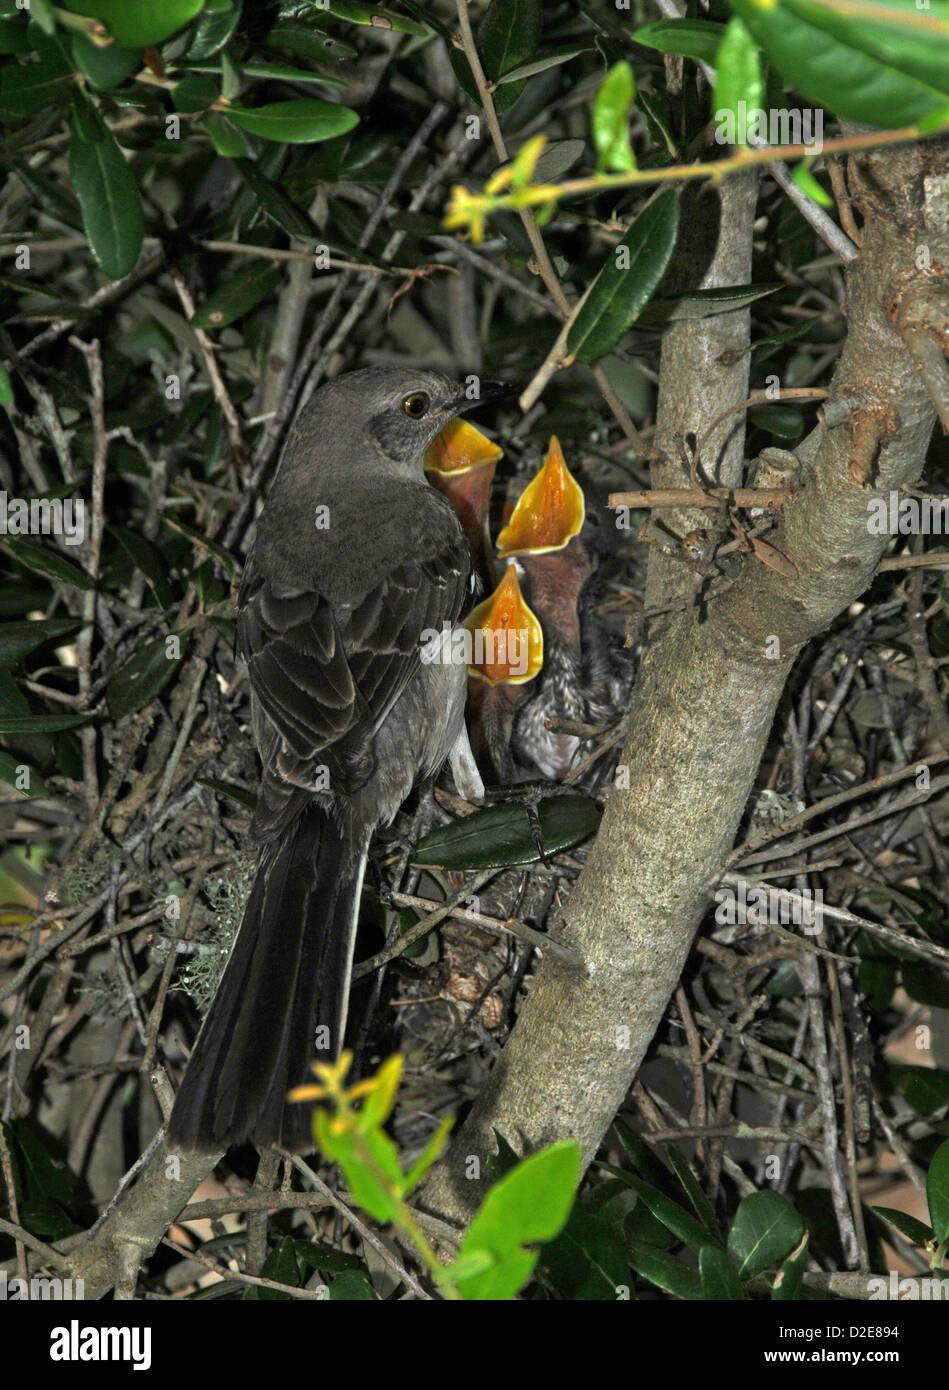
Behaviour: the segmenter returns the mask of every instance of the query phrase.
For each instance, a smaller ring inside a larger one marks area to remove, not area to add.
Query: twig
[[[610,493],[607,499],[607,508],[628,507],[635,510],[688,507],[718,509],[722,501],[732,506],[743,508],[758,506],[781,507],[790,500],[792,493],[786,488],[717,488],[701,489],[684,488],[680,489],[650,489],[638,491]]]
[[[244,451],[241,423],[236,409],[231,399],[217,363],[212,342],[205,331],[199,328],[193,328],[215,398],[225,420],[230,441],[233,464],[239,467],[243,463]],[[195,304],[180,269],[172,264],[169,269],[188,322],[195,314]],[[236,475],[231,479],[236,492],[238,485]]]
[[[98,580],[104,524],[104,495],[108,444],[104,416],[104,386],[99,340],[88,343],[72,335],[69,340],[85,357],[92,392],[91,411],[93,431],[92,515],[86,553],[86,570],[93,582]],[[91,667],[96,612],[97,594],[94,587],[84,593],[82,603],[83,625],[77,639],[79,686],[80,694],[88,699],[92,682]],[[96,760],[96,733],[93,725],[85,724],[80,732],[83,749],[85,793],[90,822],[96,821],[99,793]]]

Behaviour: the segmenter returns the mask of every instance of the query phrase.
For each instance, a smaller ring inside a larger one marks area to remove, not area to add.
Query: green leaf
[[[346,133],[358,124],[359,117],[356,112],[347,107],[309,98],[298,98],[250,109],[233,106],[227,107],[227,115],[234,125],[264,139],[289,143],[313,143],[330,139]]]
[[[0,721],[13,721],[19,724],[24,720],[33,718],[29,702],[8,669],[0,668]],[[33,732],[28,727],[25,733],[20,729],[14,729],[14,736],[11,740],[14,746],[14,752],[21,753],[28,759],[39,766],[45,765],[51,755],[53,746],[50,738],[44,733]]]
[[[913,1244],[921,1248],[925,1247],[926,1243],[932,1239],[934,1234],[933,1229],[908,1213],[895,1209],[879,1206],[873,1206],[871,1210],[898,1230]]]
[[[798,1243],[804,1233],[803,1223],[791,1203],[778,1193],[767,1190],[748,1194],[740,1203],[728,1239],[728,1251],[738,1261],[741,1278],[750,1278],[786,1258]]]
[[[746,111],[761,109],[764,93],[764,85],[757,44],[739,16],[734,16],[729,22],[717,51],[715,62],[716,74],[714,93],[714,117],[718,122],[724,113],[730,113],[737,128],[743,130],[744,123],[739,119],[739,101],[744,102]]]
[[[905,40],[889,41],[879,25],[870,24],[865,17],[834,17],[829,10],[800,0],[784,0],[780,4],[762,5],[759,0],[732,0],[732,5],[788,85],[843,118],[886,128],[912,124],[949,107],[945,92],[930,85],[931,71],[920,77],[921,67],[914,52],[904,51]],[[929,44],[930,54],[939,46]]]
[[[232,4],[222,9],[211,12],[205,10],[195,22],[192,32],[192,39],[181,60],[186,63],[191,63],[201,61],[212,56],[225,46],[232,34],[240,17],[240,4]]]
[[[699,1270],[703,1296],[708,1301],[745,1301],[748,1296],[745,1292],[734,1266],[724,1251],[713,1245],[707,1245],[699,1251]]]
[[[19,1219],[31,1233],[57,1240],[73,1233],[77,1228],[69,1214],[73,1196],[68,1178],[62,1167],[56,1163],[40,1138],[21,1120],[1,1125],[13,1164],[14,1184],[19,1202]]]
[[[138,533],[127,527],[109,525],[108,530],[145,578],[162,608],[169,606],[172,599],[172,592],[167,577],[165,561],[157,547]]]
[[[244,157],[250,154],[250,147],[244,133],[238,130],[224,117],[219,112],[209,111],[201,119],[202,125],[207,129],[217,154],[226,158]]]
[[[529,62],[521,64],[505,73],[496,81],[499,87],[522,80],[566,63],[583,52],[588,52],[589,48],[574,43],[541,52],[536,58]]]
[[[233,322],[248,312],[263,300],[273,295],[282,280],[282,272],[279,266],[268,260],[254,261],[231,277],[225,279],[221,285],[195,313],[190,322],[192,329],[218,329]]]
[[[830,7],[806,1],[792,5],[793,11],[809,22],[879,62],[930,86],[944,95],[949,95],[949,54],[947,50],[945,8],[941,14],[943,28],[941,38],[911,24],[901,23],[897,11],[902,10],[914,19],[925,6],[914,0],[889,0],[879,7],[879,18],[875,19],[866,12],[858,17],[834,12]]]
[[[949,1239],[949,1140],[945,1140],[937,1149],[930,1163],[927,1175],[927,1199],[934,1232],[938,1245],[944,1245]]]
[[[0,68],[0,120],[11,120],[35,114],[46,109],[66,93],[70,79],[68,65],[57,62],[40,62],[20,65],[16,64]]]
[[[530,832],[530,823],[525,808],[515,805],[497,805],[484,808],[448,825],[432,831],[419,842],[413,855],[413,863],[439,866],[450,869],[504,867],[538,862],[539,854]],[[595,802],[582,795],[544,798],[537,807],[545,853],[550,856],[572,847],[597,830],[601,814]]]
[[[297,23],[280,21],[270,30],[264,43],[269,48],[281,48],[314,61],[351,60],[357,57],[357,48],[334,35],[329,35],[321,30]]]
[[[714,1244],[721,1245],[721,1236],[712,1206],[692,1172],[687,1160],[672,1144],[666,1144],[665,1153],[699,1220]]]
[[[49,734],[71,729],[88,722],[90,715],[46,715],[12,716],[0,715],[0,734],[18,735]]]
[[[633,1269],[641,1276],[665,1291],[680,1299],[690,1301],[700,1300],[704,1297],[700,1277],[677,1258],[641,1241],[633,1240],[627,1244],[627,1254]]]
[[[93,43],[82,34],[77,33],[72,36],[72,53],[76,67],[93,87],[104,90],[116,87],[137,72],[142,64],[141,49],[120,47],[113,44],[104,46]]]
[[[89,591],[95,587],[94,581],[81,569],[68,560],[58,551],[32,538],[18,537],[3,537],[2,542],[20,563],[32,570],[45,575],[67,586]]]
[[[105,273],[115,280],[122,278],[133,268],[140,254],[144,232],[144,217],[136,178],[112,134],[84,98],[78,95],[74,105],[69,154],[70,179],[82,211],[83,227],[93,254]],[[94,113],[99,137],[93,141],[84,136],[85,116]]]
[[[0,749],[0,779],[12,786],[28,799],[50,795],[49,790],[38,774],[31,766],[4,749]],[[25,780],[26,786],[22,785]]]
[[[294,1241],[291,1237],[285,1236],[269,1251],[260,1272],[262,1276],[293,1288],[299,1288],[302,1284],[302,1272]],[[257,1286],[245,1289],[243,1301],[287,1301],[292,1299],[292,1295],[275,1289]]]
[[[794,1301],[798,1299],[805,1267],[809,1252],[809,1234],[806,1230],[799,1243],[783,1263],[775,1277],[771,1296],[773,1301]]]
[[[532,180],[542,183],[558,181],[583,155],[586,147],[584,141],[579,139],[568,139],[557,141],[551,141],[546,144],[535,166]]]
[[[409,19],[394,12],[372,4],[362,3],[358,0],[328,0],[328,4],[319,6],[324,13],[328,12],[336,18],[359,25],[367,25],[378,28],[421,36],[428,36],[430,27]]]
[[[12,382],[8,372],[4,366],[0,363],[0,404],[9,404],[13,402],[14,398],[14,394]]]
[[[457,1280],[459,1289],[465,1299],[501,1301],[513,1298],[527,1280],[538,1258],[537,1252],[528,1252],[524,1246],[554,1239],[566,1224],[580,1175],[581,1150],[576,1142],[566,1139],[528,1157],[491,1189],[466,1233],[459,1252],[460,1259],[487,1254],[491,1263],[480,1272]]]
[[[74,13],[104,21],[112,38],[119,44],[131,47],[141,47],[159,44],[182,28],[202,10],[204,0],[67,0],[63,7]]]
[[[323,1273],[350,1270],[358,1270],[365,1273],[365,1266],[358,1256],[341,1251],[320,1242],[297,1238],[294,1243],[298,1257],[307,1268],[318,1270]]]
[[[346,84],[343,80],[302,68],[281,64],[246,62],[241,64],[241,72],[246,76],[256,77],[270,81],[278,80],[301,83],[319,84],[339,88],[345,88]],[[220,68],[213,65],[197,65],[195,70],[199,72],[220,73]]]
[[[220,77],[209,76],[198,73],[189,73],[174,85],[171,91],[172,100],[177,111],[187,113],[206,111],[221,98],[221,84]]]
[[[55,638],[60,638],[80,627],[80,618],[61,618],[0,624],[0,666],[11,666],[45,642]]]
[[[22,56],[27,54],[32,50],[28,30],[27,23],[4,19],[0,24],[0,54]]]
[[[942,1010],[949,1010],[949,976],[935,966],[919,959],[903,963],[900,972],[903,985],[908,995],[914,1002]]]
[[[355,1270],[347,1270],[339,1274],[329,1286],[329,1301],[379,1301],[366,1274]]]
[[[653,1150],[624,1120],[617,1118],[614,1122],[613,1127],[625,1155],[637,1173],[658,1188],[669,1182],[669,1174]]]
[[[638,217],[599,273],[568,334],[567,351],[581,362],[593,362],[611,350],[631,325],[661,283],[675,246],[678,230],[679,206],[676,191],[669,189],[662,192]]]
[[[39,170],[30,165],[27,161],[19,159],[13,162],[17,176],[32,195],[36,203],[45,213],[69,227],[78,229],[82,225],[80,208],[74,197],[63,187],[61,182],[47,177]]]
[[[800,411],[792,407],[775,404],[771,406],[759,406],[748,410],[748,421],[769,432],[774,438],[784,441],[796,441],[804,432],[804,420]]]
[[[630,108],[635,96],[635,80],[630,64],[621,61],[613,66],[606,75],[595,96],[592,111],[592,128],[594,145],[597,153],[597,169],[603,171],[625,171],[635,169],[635,161],[630,144],[629,135]]]
[[[222,780],[214,778],[197,778],[196,781],[200,784],[214,790],[252,812],[256,809],[256,797],[242,788]]]
[[[189,527],[185,523],[165,518],[165,524],[172,530],[178,532],[189,540],[200,549],[209,552],[221,564],[229,578],[233,580],[236,576],[237,570],[237,563],[234,557],[225,549],[216,542]]]
[[[795,166],[792,177],[796,185],[809,197],[820,206],[831,209],[834,205],[833,199],[810,171],[810,160],[803,160]]]
[[[625,1174],[626,1181],[637,1193],[651,1213],[680,1240],[694,1250],[699,1251],[709,1243],[709,1234],[705,1227],[668,1196],[650,1183],[634,1175]]]
[[[701,290],[692,290],[672,299],[653,299],[638,316],[637,323],[642,326],[658,323],[703,318],[738,310],[784,287],[779,282],[755,285],[724,286]]]
[[[336,1161],[342,1169],[354,1201],[376,1221],[391,1222],[398,1210],[398,1196],[403,1178],[394,1144],[382,1130],[369,1131],[357,1136],[351,1129],[338,1134],[332,1129],[330,1117],[325,1110],[317,1109],[315,1113],[316,1134],[320,1149],[327,1157]],[[357,1138],[369,1148],[372,1161],[371,1167],[357,1150]]]
[[[162,637],[144,644],[110,681],[106,691],[106,700],[112,720],[116,720],[145,708],[164,688],[176,673],[187,650],[190,633],[175,634],[180,644],[180,657],[169,656],[168,638]]]
[[[454,1123],[454,1117],[450,1116],[445,1118],[430,1138],[422,1152],[406,1172],[402,1185],[403,1195],[409,1195],[419,1184],[425,1175],[439,1158],[446,1144],[448,1135]]]
[[[756,340],[751,346],[751,354],[760,354],[759,360],[763,361],[772,356],[775,350],[786,343],[807,336],[821,321],[820,314],[794,324],[788,328]]]
[[[633,41],[666,54],[672,54],[701,61],[714,65],[719,44],[726,28],[721,23],[696,19],[668,19],[653,22],[638,29],[631,36]]]
[[[863,959],[860,964],[857,975],[857,987],[866,997],[871,1008],[878,1013],[888,1008],[897,983],[897,966],[894,960],[885,960]]]
[[[498,82],[500,78],[534,59],[540,38],[542,24],[541,5],[538,0],[492,0],[478,28],[477,45],[486,75],[491,82]],[[519,80],[498,88],[494,95],[495,108],[502,112],[512,105],[523,89],[523,82]],[[468,60],[459,55],[466,66]]]
[[[564,1228],[554,1240],[543,1247],[536,1273],[562,1300],[611,1301],[616,1299],[618,1288],[630,1282],[621,1225],[602,1214],[588,1209],[585,1205],[577,1204],[574,1208]]]
[[[305,212],[294,203],[280,187],[264,175],[253,161],[240,159],[234,162],[241,176],[258,199],[262,212],[290,236],[305,241],[314,242],[317,238],[316,230]]]

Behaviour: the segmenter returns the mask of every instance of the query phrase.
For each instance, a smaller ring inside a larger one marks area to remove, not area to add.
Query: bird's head
[[[458,382],[438,372],[422,369],[374,367],[348,373],[323,386],[318,394],[321,406],[328,408],[344,428],[362,421],[371,444],[387,462],[401,465],[413,476],[420,476],[425,455],[431,443],[450,419],[510,392],[505,384],[470,376],[466,382]]]

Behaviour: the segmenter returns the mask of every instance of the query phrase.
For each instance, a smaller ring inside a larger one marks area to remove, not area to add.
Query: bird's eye
[[[402,406],[405,413],[414,419],[421,419],[428,410],[430,402],[426,392],[417,392],[410,395],[403,401]]]

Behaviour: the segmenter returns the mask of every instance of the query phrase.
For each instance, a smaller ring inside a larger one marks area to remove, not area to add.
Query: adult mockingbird
[[[309,1115],[305,1106],[284,1106],[287,1091],[307,1078],[310,1061],[336,1057],[344,1038],[360,889],[373,832],[390,823],[418,780],[435,772],[450,755],[460,791],[471,800],[484,793],[468,748],[464,722],[466,668],[445,642],[443,661],[424,650],[423,632],[451,632],[469,597],[468,546],[449,502],[424,480],[423,461],[427,448],[448,419],[506,389],[486,381],[473,401],[458,384],[435,372],[372,367],[345,375],[319,389],[294,425],[258,525],[238,596],[238,643],[249,669],[254,735],[264,768],[252,830],[259,854],[255,880],[230,957],[192,1053],[169,1123],[169,1143],[183,1148],[218,1149],[244,1140],[308,1147]]]

